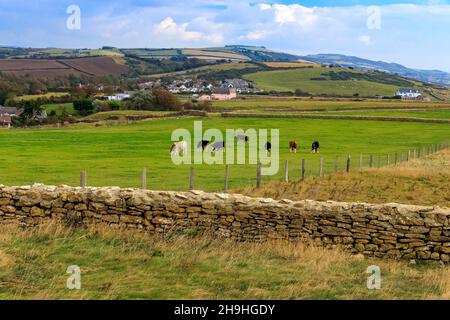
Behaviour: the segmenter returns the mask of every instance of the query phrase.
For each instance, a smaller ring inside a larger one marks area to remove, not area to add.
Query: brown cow
[[[291,152],[297,153],[298,145],[296,141],[294,140],[289,142],[290,152],[293,153]]]

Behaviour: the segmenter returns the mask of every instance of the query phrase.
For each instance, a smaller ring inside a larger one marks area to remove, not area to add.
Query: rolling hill
[[[399,87],[409,87],[423,90],[426,89],[422,83],[401,77],[380,72],[371,72],[352,70],[340,68],[304,68],[300,69],[290,69],[270,71],[262,71],[245,75],[244,78],[254,83],[255,87],[262,89],[266,91],[293,92],[300,89],[304,94],[318,95],[341,96],[351,97],[350,96],[370,97],[379,96],[386,96],[390,97],[394,96]]]
[[[401,76],[415,79],[421,81],[450,87],[450,73],[437,70],[419,70],[411,69],[396,63],[388,63],[381,61],[374,61],[351,56],[348,56],[336,54],[319,54],[317,55],[310,55],[302,57],[302,59],[316,63],[333,64],[337,64],[344,67],[351,67],[360,70],[374,70],[383,71],[388,73],[401,75]]]

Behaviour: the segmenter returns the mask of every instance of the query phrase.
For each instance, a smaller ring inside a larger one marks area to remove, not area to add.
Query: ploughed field
[[[151,120],[127,125],[108,127],[97,127],[93,124],[61,129],[26,129],[0,130],[0,141],[2,148],[1,156],[0,183],[7,185],[19,185],[36,183],[78,185],[80,170],[87,170],[88,186],[104,186],[139,187],[141,183],[140,173],[144,166],[148,171],[148,185],[149,189],[170,190],[187,190],[189,186],[189,177],[190,165],[177,166],[172,163],[169,151],[171,144],[171,134],[175,129],[184,128],[193,133],[194,121],[203,119],[184,118]],[[448,124],[410,123],[366,121],[286,119],[233,119],[211,118],[202,120],[204,129],[215,128],[222,130],[229,129],[272,129],[280,129],[280,169],[277,175],[270,177],[263,177],[263,182],[282,179],[285,159],[289,161],[289,175],[292,180],[300,178],[301,159],[306,159],[307,176],[318,175],[320,158],[324,158],[325,174],[334,171],[335,156],[339,155],[339,167],[342,171],[345,166],[344,160],[348,154],[352,155],[352,169],[359,167],[359,155],[364,153],[364,165],[368,166],[369,154],[374,154],[374,166],[383,165],[388,153],[402,152],[450,140],[450,130]],[[219,191],[223,190],[225,165],[195,165],[194,188],[208,191]],[[229,189],[235,189],[254,184],[256,175],[256,165],[231,165],[229,175]],[[322,148],[320,154],[314,155],[310,153],[311,142],[319,140]],[[298,154],[290,154],[288,146],[291,139],[298,141],[299,149]]]
[[[0,59],[0,72],[11,74],[18,76],[29,76],[51,78],[62,76],[67,76],[71,74],[79,76],[80,75],[98,76],[113,75],[120,75],[128,72],[128,67],[117,63],[112,57],[89,57],[87,58],[61,59]]]

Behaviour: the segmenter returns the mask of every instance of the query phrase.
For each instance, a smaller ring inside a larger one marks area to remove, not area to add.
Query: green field
[[[349,80],[311,80],[314,78],[324,78],[323,74],[331,72],[347,72],[357,74],[365,74],[359,71],[351,71],[347,69],[332,68],[334,69],[319,68],[307,69],[299,69],[272,71],[263,71],[252,74],[245,75],[244,78],[253,82],[256,87],[268,91],[277,91],[281,92],[292,91],[299,89],[314,95],[324,94],[338,96],[352,96],[356,93],[363,97],[371,97],[379,95],[384,96],[394,96],[399,87],[399,85],[381,83],[367,80],[357,80],[353,79]]]
[[[321,112],[317,114],[343,115],[371,116],[392,117],[420,118],[435,119],[450,119],[450,110],[437,110],[421,111],[423,110],[418,111],[414,110],[415,111],[392,111],[378,110],[376,111],[369,110],[365,111],[341,111]]]
[[[381,100],[357,101],[342,101],[302,99],[271,97],[253,97],[232,101],[213,101],[212,103],[214,108],[219,109],[255,109],[283,109],[287,110],[302,109],[320,109],[332,111],[333,110],[339,110],[349,108],[364,108],[366,109],[384,107],[401,109],[402,108],[428,107],[433,108],[450,108],[450,102],[422,102]]]
[[[79,185],[79,171],[87,170],[89,184],[94,186],[109,185],[125,187],[138,187],[140,183],[140,172],[144,166],[148,169],[149,189],[184,190],[188,188],[189,166],[175,166],[172,162],[169,153],[172,131],[179,128],[193,129],[193,117],[180,119],[162,119],[146,121],[129,125],[97,128],[93,125],[85,125],[81,127],[58,129],[17,129],[0,131],[0,141],[2,145],[0,177],[0,183],[8,185],[30,184],[34,183]],[[382,161],[387,153],[405,151],[450,139],[450,131],[448,125],[442,124],[381,122],[369,121],[349,121],[286,119],[232,119],[212,118],[203,121],[204,130],[211,128],[227,129],[272,128],[280,128],[280,162],[284,164],[284,160],[290,160],[290,179],[298,179],[300,175],[300,164],[302,159],[307,159],[307,175],[318,175],[319,158],[324,157],[326,173],[333,171],[335,155],[341,156],[340,168],[344,167],[344,159],[349,154],[358,159],[360,154],[377,154],[375,165]],[[201,166],[196,166],[195,188],[210,191],[218,191],[223,189],[224,165]],[[231,165],[230,170],[230,189],[234,189],[255,183],[256,165]],[[322,143],[321,155],[310,155],[310,144],[317,139]],[[289,153],[288,143],[291,139],[296,139],[300,146],[298,155]],[[275,177],[264,177],[264,181],[282,178],[282,167]],[[369,157],[365,156],[364,160],[366,165]]]
[[[243,114],[249,113],[256,114],[314,114],[326,115],[355,116],[365,116],[388,117],[417,118],[432,119],[450,119],[450,109],[448,110],[360,110],[338,111],[309,112],[297,111],[277,112],[273,111],[257,110],[239,110],[232,113]]]
[[[45,105],[42,107],[46,110],[47,114],[49,114],[53,111],[57,112],[56,113],[56,115],[61,116],[64,112],[71,115],[76,115],[77,113],[73,106],[73,103],[66,103],[62,104],[53,104]]]

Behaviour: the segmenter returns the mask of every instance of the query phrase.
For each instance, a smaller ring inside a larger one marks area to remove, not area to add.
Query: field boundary
[[[73,225],[93,225],[98,224],[110,227],[142,230],[151,234],[169,234],[175,231],[208,231],[217,237],[240,241],[258,242],[272,240],[300,241],[308,244],[313,243],[328,248],[341,246],[350,252],[383,258],[402,258],[440,261],[447,264],[450,260],[450,208],[416,206],[396,204],[377,204],[333,202],[276,200],[265,198],[252,198],[237,194],[204,193],[200,191],[182,192],[168,192],[113,188],[77,188],[34,185],[35,186],[11,187],[0,186],[0,224],[14,224],[26,227],[33,227],[57,220]]]
[[[319,119],[342,120],[352,120],[375,121],[383,121],[406,122],[433,123],[450,124],[450,119],[436,119],[418,118],[396,117],[370,116],[361,116],[343,115],[303,114],[269,114],[247,113],[223,113],[220,115],[224,118],[288,118],[311,119]]]

